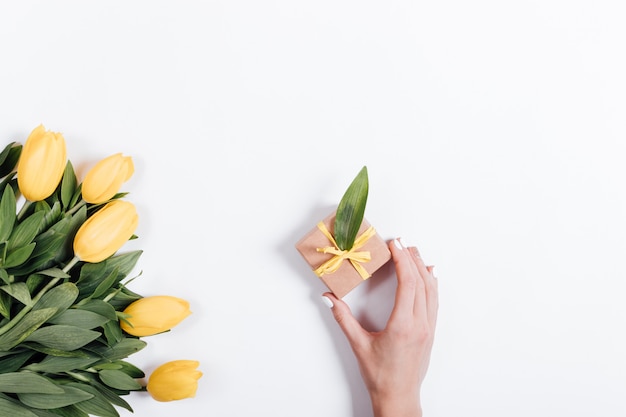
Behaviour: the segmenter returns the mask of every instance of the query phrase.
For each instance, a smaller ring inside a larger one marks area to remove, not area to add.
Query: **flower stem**
[[[62,270],[62,271],[66,273],[80,260],[78,256],[74,256]]]
[[[62,277],[58,277],[53,279],[43,288],[39,292],[33,299],[32,297],[31,303],[23,308],[17,315],[13,317],[10,321],[0,328],[0,335],[4,334],[12,328],[32,309],[45,293],[57,284]],[[63,268],[63,272],[67,273],[80,259],[75,255],[74,258]]]
[[[87,203],[84,199],[80,199],[82,200],[78,203],[76,205],[66,212],[66,214],[71,215],[72,215],[79,209],[83,206],[87,204]]]
[[[32,204],[33,203],[29,200],[26,200],[22,207],[21,208],[17,216],[17,220],[20,221],[28,209]]]

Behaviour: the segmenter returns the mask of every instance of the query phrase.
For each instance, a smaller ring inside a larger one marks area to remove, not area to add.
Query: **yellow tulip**
[[[96,204],[104,203],[112,198],[119,190],[122,184],[128,180],[132,175],[134,171],[134,165],[131,157],[124,157],[121,153],[117,153],[99,161],[86,175],[82,185],[82,193],[83,199],[89,203]]]
[[[138,216],[134,205],[130,202],[119,200],[115,200],[108,203],[102,208],[84,222],[77,232],[73,243],[74,255],[84,262],[97,263],[109,257],[119,250],[123,245],[127,241],[131,238],[138,224]]]
[[[63,175],[67,162],[66,146],[64,138],[61,134],[45,130],[44,125],[39,125],[29,135],[23,147],[17,169],[17,180],[20,191],[27,200],[35,202],[43,200],[50,196],[56,189]]]
[[[126,332],[132,335],[141,337],[153,335],[167,331],[174,327],[191,314],[188,301],[172,296],[151,296],[141,298],[133,302],[123,311],[128,317],[120,322],[121,328]]]
[[[187,360],[178,360],[166,363],[155,369],[150,376],[146,387],[151,396],[158,401],[164,402],[184,399],[194,397],[198,386],[198,381],[202,375],[202,372],[196,369],[199,365],[199,361]]]

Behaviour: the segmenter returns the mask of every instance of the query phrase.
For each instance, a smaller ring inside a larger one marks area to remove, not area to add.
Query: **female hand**
[[[399,239],[394,239],[389,245],[395,267],[398,282],[395,299],[395,303],[385,328],[378,332],[367,332],[354,317],[347,304],[330,293],[324,293],[324,297],[329,301],[335,318],[348,340],[357,359],[362,377],[371,399],[375,417],[421,417],[420,388],[428,368],[437,319],[438,301],[437,281],[433,274],[433,267],[425,265],[416,247],[405,247]]]

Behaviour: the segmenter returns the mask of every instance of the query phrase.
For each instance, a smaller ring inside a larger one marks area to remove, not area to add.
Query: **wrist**
[[[422,417],[422,412],[420,400],[418,395],[387,395],[370,393],[370,395],[374,417]]]

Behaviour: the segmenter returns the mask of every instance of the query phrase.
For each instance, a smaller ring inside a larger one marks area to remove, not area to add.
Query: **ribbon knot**
[[[333,245],[328,247],[321,248],[317,248],[317,251],[334,255],[333,257],[325,262],[313,271],[320,277],[326,274],[330,274],[339,269],[344,260],[348,260],[359,274],[363,280],[368,279],[370,275],[367,270],[360,264],[371,260],[371,255],[369,251],[357,251],[377,232],[371,225],[366,231],[356,238],[354,244],[350,250],[341,250],[338,246],[334,238],[322,221],[317,224],[318,229],[326,236]]]

